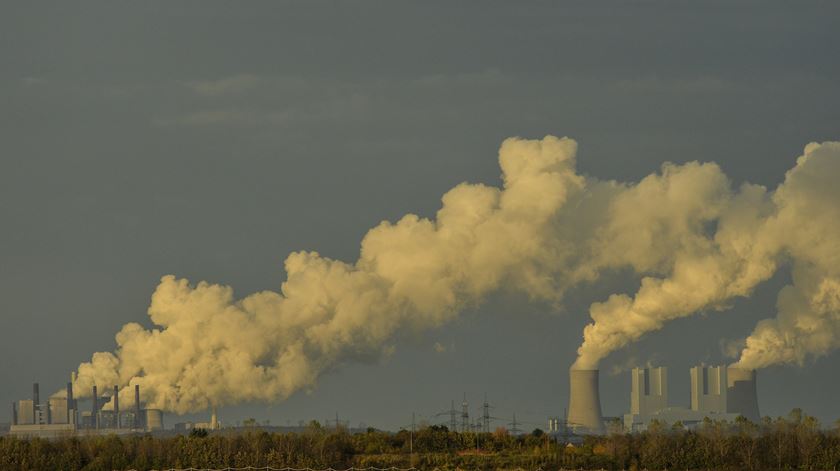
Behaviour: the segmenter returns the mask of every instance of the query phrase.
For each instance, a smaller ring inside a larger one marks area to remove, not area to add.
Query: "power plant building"
[[[667,390],[667,371],[666,367],[650,368],[636,368],[632,369],[631,394],[631,411],[624,416],[624,426],[627,431],[633,432],[645,430],[653,420],[666,424],[681,423],[688,428],[693,428],[702,423],[704,419],[734,421],[740,414],[751,420],[758,420],[757,404],[754,373],[738,375],[739,403],[734,405],[728,403],[728,397],[732,389],[728,376],[729,370],[724,366],[708,366],[700,365],[690,369],[691,395],[689,408],[669,405]],[[754,414],[749,413],[754,405]]]
[[[158,409],[142,409],[140,401],[139,386],[135,386],[135,402],[132,410],[120,410],[119,399],[119,388],[115,385],[112,393],[99,395],[96,385],[92,389],[91,404],[89,410],[79,411],[78,400],[74,398],[72,383],[67,383],[66,395],[53,397],[41,404],[38,383],[33,384],[33,398],[21,400],[12,404],[12,422],[8,433],[14,436],[52,438],[80,434],[123,434],[158,431],[163,429],[163,412]]]

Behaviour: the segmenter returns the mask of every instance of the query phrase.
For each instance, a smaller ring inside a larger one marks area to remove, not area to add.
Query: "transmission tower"
[[[449,430],[453,432],[457,432],[458,421],[458,417],[459,411],[455,408],[454,399],[451,403],[451,409],[442,411],[436,414],[435,417],[445,416],[448,415],[449,417]]]
[[[466,432],[470,431],[469,410],[469,406],[466,397],[466,393],[464,393],[464,398],[462,403],[461,422],[461,431]]]
[[[522,430],[518,428],[519,423],[516,418],[515,413],[513,413],[513,418],[509,425],[511,425],[510,432],[515,435],[520,433],[523,431]]]
[[[485,392],[483,407],[482,406],[483,411],[482,418],[482,430],[485,434],[490,432],[490,419],[491,421],[490,412],[490,405],[487,400],[487,396]]]
[[[345,421],[339,420],[339,416],[337,411],[334,420],[326,419],[325,423],[328,427],[331,422],[334,426],[336,430],[337,430],[343,426],[349,430],[350,426],[350,424],[349,420]]]

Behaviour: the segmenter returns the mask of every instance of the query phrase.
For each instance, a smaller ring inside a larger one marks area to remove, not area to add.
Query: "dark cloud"
[[[3,333],[0,402],[27,396],[30,382],[39,378],[48,390],[64,383],[66,374],[93,351],[113,349],[113,334],[127,321],[143,321],[152,291],[163,273],[230,284],[241,294],[280,285],[283,260],[291,250],[315,249],[331,257],[352,259],[367,228],[410,211],[429,216],[439,205],[440,194],[463,180],[498,184],[497,147],[508,136],[568,135],[580,141],[579,170],[606,179],[637,180],[667,161],[714,160],[735,180],[776,186],[807,142],[838,139],[840,116],[837,7],[829,4],[649,2],[635,5],[541,2],[525,8],[509,2],[484,2],[480,6],[447,2],[289,3],[72,3],[34,4],[27,2],[0,6],[0,220],[0,329]],[[636,281],[618,274],[609,288],[589,287],[575,293],[558,316],[549,307],[500,298],[481,307],[482,313],[397,350],[383,366],[350,366],[324,379],[317,391],[269,408],[251,405],[222,414],[267,416],[273,423],[329,415],[337,408],[355,421],[394,427],[413,411],[437,411],[466,390],[476,401],[483,392],[509,412],[530,409],[535,422],[562,411],[566,401],[565,370],[573,360],[588,305],[615,290],[635,291]],[[757,320],[775,311],[775,296],[788,275],[780,274],[726,313],[678,321],[607,361],[622,368],[625,356],[644,361],[668,358],[675,396],[688,391],[686,369],[695,361],[722,361],[721,332],[734,339],[747,335]],[[838,391],[838,380],[822,373],[837,361],[837,353],[804,368],[770,368],[760,374],[762,412],[779,415],[798,405],[828,421],[836,419],[831,394],[814,397],[812,391]],[[603,375],[605,412],[615,416],[627,409],[627,377]],[[429,352],[433,343],[459,347],[440,356]]]

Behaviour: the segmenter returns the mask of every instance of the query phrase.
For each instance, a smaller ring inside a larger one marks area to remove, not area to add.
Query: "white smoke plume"
[[[693,171],[690,163],[677,170],[692,172],[685,182],[666,168],[662,176],[651,175],[613,200],[613,216],[608,224],[603,263],[630,264],[638,273],[656,273],[642,279],[641,287],[634,297],[613,294],[606,302],[593,304],[589,309],[594,322],[586,327],[575,368],[593,368],[608,354],[661,327],[668,321],[702,310],[723,310],[734,296],[747,296],[758,283],[770,277],[781,264],[792,265],[794,284],[783,289],[779,296],[777,318],[761,321],[747,340],[736,367],[752,369],[783,363],[801,364],[808,359],[819,357],[840,346],[840,190],[836,184],[840,176],[840,143],[809,144],[782,184],[773,192],[747,183],[736,193],[730,192],[716,166],[704,173]],[[714,223],[715,231],[708,231],[708,223]],[[621,250],[628,253],[627,258],[621,258]]]
[[[784,182],[772,196],[776,212],[767,220],[764,232],[769,244],[779,249],[784,257],[792,264],[792,284],[783,288],[779,294],[777,302],[778,313],[775,318],[760,321],[748,338],[736,366],[750,369],[761,368],[776,364],[803,364],[806,360],[824,355],[840,347],[840,184],[840,142],[818,144],[809,144],[793,169],[788,172]]]
[[[748,183],[736,191],[717,165],[692,162],[684,165],[665,164],[660,172],[631,185],[582,177],[575,170],[577,144],[572,139],[548,136],[541,140],[507,139],[499,150],[503,188],[463,183],[446,193],[434,220],[408,214],[396,223],[382,222],[363,237],[359,259],[352,264],[326,258],[314,252],[294,252],[285,261],[287,278],[278,292],[264,291],[237,300],[230,287],[165,276],[153,294],[148,313],[155,327],[147,330],[135,323],[128,324],[116,335],[117,351],[95,353],[90,361],[80,365],[73,392],[83,398],[95,383],[101,388],[121,385],[120,403],[131,404],[136,383],[149,406],[184,413],[238,402],[280,400],[301,389],[313,388],[320,375],[347,362],[375,359],[392,350],[400,335],[434,328],[449,322],[465,307],[479,304],[487,294],[503,288],[525,293],[532,298],[560,302],[565,292],[582,281],[596,281],[601,272],[629,267],[644,277],[636,296],[615,295],[590,307],[593,323],[586,328],[576,368],[593,368],[607,355],[676,318],[707,309],[723,309],[734,296],[745,296],[789,257],[798,254],[778,233],[787,223],[810,225],[808,220],[784,221],[780,204],[803,190],[788,184],[795,169],[776,193]],[[820,282],[820,296],[807,298],[827,310],[838,300],[830,294],[833,285]],[[837,144],[823,144],[829,161],[826,178],[839,177]],[[822,202],[837,214],[838,199]],[[791,331],[777,320],[778,331]],[[811,286],[811,278],[796,283]]]

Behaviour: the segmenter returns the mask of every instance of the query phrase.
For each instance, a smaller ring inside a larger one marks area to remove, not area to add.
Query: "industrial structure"
[[[55,396],[42,403],[40,398],[38,382],[33,384],[33,399],[24,399],[12,404],[12,422],[8,433],[14,436],[51,438],[79,434],[123,434],[158,431],[163,429],[163,412],[158,409],[142,408],[139,385],[134,386],[134,406],[125,410],[120,409],[118,385],[113,387],[113,391],[100,395],[97,386],[93,386],[90,408],[86,410],[80,410],[78,401],[73,395],[73,381],[67,383],[64,397]]]
[[[694,427],[708,417],[714,420],[734,420],[738,414],[728,414],[726,407],[726,370],[724,366],[714,367],[698,366],[690,369],[691,389],[690,407],[668,405],[667,368],[663,367],[651,368],[634,368],[632,372],[630,413],[624,415],[624,426],[627,431],[642,431],[654,420],[666,424],[674,424],[678,422],[689,428]]]
[[[690,368],[691,394],[689,407],[669,405],[667,367],[634,368],[631,373],[630,411],[622,417],[625,430],[632,432],[645,430],[653,420],[667,424],[682,423],[685,427],[692,428],[702,423],[705,419],[734,421],[739,415],[756,423],[760,418],[757,399],[756,372],[752,370],[702,365]],[[601,412],[598,370],[587,370],[571,369],[569,405],[565,426],[561,427],[558,421],[549,420],[549,431],[567,430],[575,434],[600,434],[605,432],[605,422]]]
[[[727,369],[727,412],[740,414],[751,421],[756,422],[760,421],[760,415],[758,407],[757,394],[756,371],[731,367]]]
[[[599,387],[599,370],[570,369],[570,394],[567,421],[568,426],[574,433],[583,434],[599,434],[604,432],[604,423],[601,410]]]

